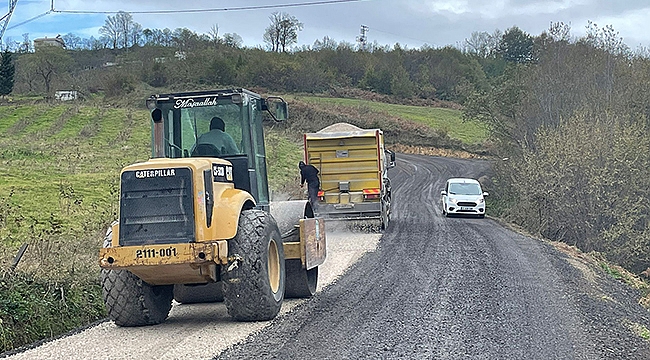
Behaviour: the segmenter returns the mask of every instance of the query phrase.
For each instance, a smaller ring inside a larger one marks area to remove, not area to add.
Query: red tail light
[[[319,202],[320,201],[325,201],[324,192],[325,191],[320,190],[318,193]]]
[[[372,189],[365,189],[363,190],[363,194],[364,200],[366,200],[379,199],[381,195],[380,193],[380,189],[374,188]]]

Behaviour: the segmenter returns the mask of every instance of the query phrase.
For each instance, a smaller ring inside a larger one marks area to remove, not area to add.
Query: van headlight
[[[480,198],[478,201],[478,204],[480,204],[484,203],[484,198]]]

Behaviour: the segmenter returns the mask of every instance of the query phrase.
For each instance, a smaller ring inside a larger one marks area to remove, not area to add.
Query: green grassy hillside
[[[89,323],[105,316],[98,280],[97,251],[101,245],[102,233],[117,214],[118,178],[120,169],[126,164],[147,159],[149,154],[149,122],[146,110],[108,109],[96,106],[32,104],[24,105],[0,106],[0,274],[3,279],[0,289],[0,352]],[[9,275],[8,268],[18,247],[26,242],[29,246],[14,276]]]
[[[326,105],[328,104],[353,108],[366,108],[372,111],[385,113],[398,118],[422,124],[446,134],[452,139],[459,140],[465,144],[470,145],[482,144],[487,139],[487,130],[483,124],[472,121],[463,121],[461,111],[452,109],[405,105],[382,103],[373,101],[354,99],[311,97],[299,96],[300,100],[317,104]]]

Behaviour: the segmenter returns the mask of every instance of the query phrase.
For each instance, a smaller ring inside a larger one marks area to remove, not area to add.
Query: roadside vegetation
[[[288,49],[291,43],[269,43],[268,49],[242,47],[237,34],[197,34],[187,29],[143,29],[122,13],[121,18],[132,32],[113,38],[83,39],[67,34],[68,50],[49,48],[34,51],[28,37],[24,43],[8,44],[14,53],[3,56],[0,89],[12,88],[0,98],[0,353],[90,323],[105,316],[98,281],[97,253],[107,226],[117,217],[118,175],[123,166],[150,158],[150,124],[143,100],[152,93],[245,86],[263,94],[284,94],[290,104],[290,121],[267,124],[267,156],[272,194],[279,199],[299,196],[297,163],[302,157],[302,135],[341,121],[365,128],[382,128],[388,146],[400,151],[465,157],[494,156],[493,175],[486,186],[490,211],[536,235],[602,254],[606,259],[638,275],[650,267],[650,127],[650,57],[647,51],[631,51],[611,28],[589,24],[586,37],[572,38],[569,27],[560,23],[536,37],[514,27],[503,32],[473,33],[461,47],[408,49],[374,44],[364,48],[325,37],[308,47]],[[80,99],[64,104],[53,101],[56,90],[76,90]],[[22,243],[29,246],[15,270],[11,265]],[[616,277],[617,268],[608,265],[602,268]],[[637,332],[646,334],[648,330],[634,326]],[[15,64],[15,74],[4,71]],[[300,24],[289,16],[291,27]]]
[[[563,24],[556,24],[537,38],[520,33],[528,44],[527,50],[510,62],[502,75],[494,78],[490,90],[476,92],[465,104],[464,113],[466,118],[484,121],[488,125],[500,159],[495,164],[492,194],[501,216],[520,225],[534,234],[573,245],[586,252],[594,251],[602,254],[610,261],[639,275],[650,267],[650,139],[648,135],[650,127],[650,62],[647,52],[630,50],[611,27],[600,28],[593,24],[588,27],[586,36],[576,39],[570,35],[570,28]]]

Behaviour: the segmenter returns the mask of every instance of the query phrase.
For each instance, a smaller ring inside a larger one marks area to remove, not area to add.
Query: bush
[[[89,324],[105,317],[105,312],[99,282],[77,282],[72,280],[63,282],[51,282],[34,279],[22,273],[1,272],[0,277],[0,353],[47,338],[59,335],[72,330],[82,324]]]
[[[556,128],[546,128],[537,132],[535,148],[525,148],[522,155],[501,163],[496,169],[502,185],[511,191],[500,194],[503,198],[510,197],[516,199],[507,213],[509,218],[533,232],[553,240],[562,241],[586,251],[602,252],[612,261],[638,273],[650,267],[650,207],[647,201],[650,196],[650,141],[643,125],[628,119],[592,114],[588,111],[581,111],[574,117]]]

